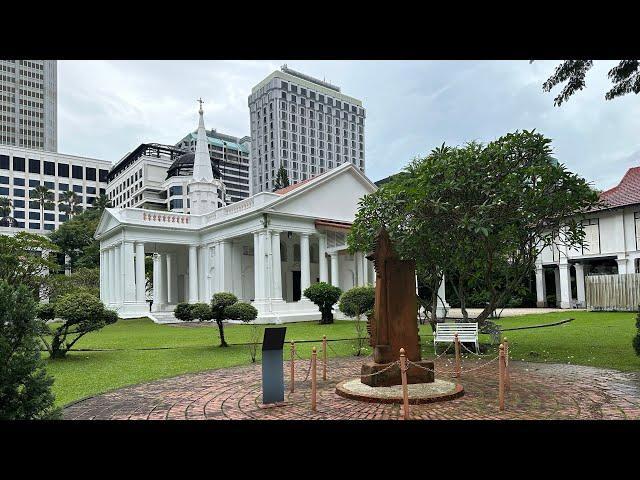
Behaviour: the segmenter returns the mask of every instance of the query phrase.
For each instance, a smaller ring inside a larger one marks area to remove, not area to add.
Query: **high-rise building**
[[[0,60],[0,144],[57,152],[57,60]]]
[[[295,71],[284,65],[280,71],[275,71],[254,87],[248,101],[250,111],[251,145],[251,179],[252,193],[273,190],[277,173],[281,165],[285,168],[291,183],[297,183],[322,173],[342,163],[351,162],[364,173],[365,167],[364,135],[365,113],[361,100],[342,94],[339,87]]]
[[[77,205],[84,209],[90,207],[98,196],[106,193],[107,177],[112,162],[102,160],[4,145],[0,145],[0,197],[8,198],[10,203],[0,217],[0,234],[11,233],[22,229],[37,233],[44,233],[55,229],[68,219],[68,215],[60,207],[64,192],[73,191],[77,197]],[[40,186],[47,187],[51,192],[50,204],[41,206],[34,194],[34,189]]]
[[[234,203],[250,196],[250,184],[249,173],[250,157],[251,137],[247,136],[240,138],[218,132],[214,129],[206,130],[209,154],[212,160],[214,160],[220,172],[222,180],[226,188],[226,203]],[[197,136],[195,132],[191,132],[177,143],[176,147],[190,151],[195,152]]]

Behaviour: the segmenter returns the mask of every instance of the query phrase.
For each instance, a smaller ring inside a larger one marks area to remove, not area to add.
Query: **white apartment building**
[[[11,216],[3,223],[11,226],[0,227],[0,233],[9,233],[24,230],[34,233],[43,233],[57,229],[69,217],[59,208],[60,194],[70,190],[77,194],[80,207],[87,208],[92,204],[96,197],[106,192],[108,171],[111,166],[109,161],[4,145],[0,145],[0,197],[8,197],[11,202]],[[45,210],[41,219],[41,205],[29,197],[30,191],[39,186],[45,186],[53,192],[52,203],[53,208]]]
[[[281,165],[285,168],[291,183],[297,183],[323,173],[343,163],[349,162],[365,173],[364,129],[365,111],[360,100],[341,93],[339,87],[288,68],[285,64],[280,70],[273,72],[253,88],[249,98],[251,137],[251,190],[253,194],[264,191],[272,191],[277,173]]]
[[[537,303],[539,307],[548,306],[548,294],[555,294],[556,304],[562,308],[585,307],[585,275],[640,273],[640,167],[630,168],[617,186],[601,193],[600,197],[605,207],[592,211],[585,215],[583,222],[587,245],[579,249],[570,249],[556,246],[544,249],[537,260],[536,277]]]
[[[57,60],[8,60],[0,59],[0,145],[7,145],[51,151],[57,151]]]

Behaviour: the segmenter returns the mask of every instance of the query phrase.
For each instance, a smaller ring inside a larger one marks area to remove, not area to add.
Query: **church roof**
[[[631,205],[640,204],[640,167],[633,167],[628,170],[618,185],[601,193],[600,198],[604,203],[603,209],[621,207]]]
[[[276,190],[273,192],[279,195],[283,195],[288,193],[322,176],[327,174],[330,170],[323,173],[309,178],[307,179],[280,189]]]

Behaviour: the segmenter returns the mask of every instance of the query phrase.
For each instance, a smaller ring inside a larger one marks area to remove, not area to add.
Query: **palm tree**
[[[39,203],[40,207],[40,212],[41,228],[44,229],[44,209],[51,210],[54,208],[53,197],[53,192],[45,186],[41,185],[32,190],[29,195],[31,200],[32,198]]]
[[[81,212],[82,208],[78,204],[78,197],[75,192],[69,191],[60,193],[59,209],[64,212],[70,217],[77,213]]]
[[[106,208],[110,208],[111,206],[111,202],[108,197],[104,194],[100,194],[94,201],[93,204],[93,208],[96,208],[100,210],[104,210]]]
[[[11,211],[12,203],[10,198],[6,197],[0,197],[0,217],[7,217],[11,215]]]

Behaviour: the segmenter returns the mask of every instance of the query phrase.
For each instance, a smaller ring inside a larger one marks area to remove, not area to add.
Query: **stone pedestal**
[[[385,364],[381,364],[373,362],[369,362],[362,365],[361,374],[361,382],[372,387],[385,387],[402,384],[400,369],[398,364],[379,374],[375,375],[370,375],[381,371],[389,366],[389,363]],[[427,383],[434,382],[434,363],[430,361],[418,360],[420,361],[413,362],[429,370],[410,365],[407,371],[407,378],[408,384]]]

